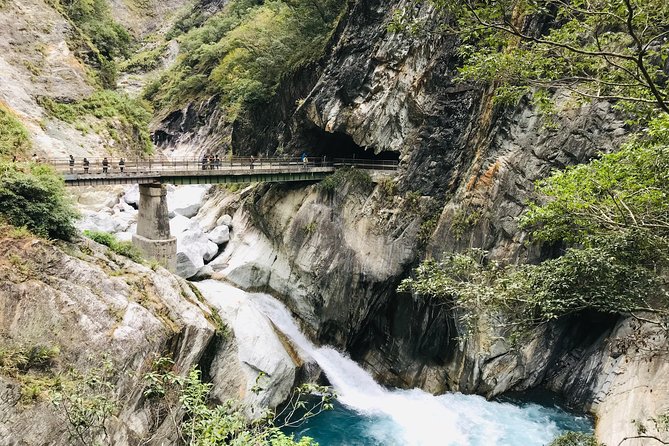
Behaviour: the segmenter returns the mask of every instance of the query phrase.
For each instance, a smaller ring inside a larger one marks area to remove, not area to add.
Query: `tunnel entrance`
[[[399,152],[385,151],[377,154],[371,149],[366,149],[356,144],[350,135],[340,132],[328,133],[319,128],[315,128],[310,130],[306,136],[308,143],[307,149],[305,151],[312,156],[321,157],[325,156],[330,159],[342,158],[347,159],[375,160],[394,161],[399,161]]]

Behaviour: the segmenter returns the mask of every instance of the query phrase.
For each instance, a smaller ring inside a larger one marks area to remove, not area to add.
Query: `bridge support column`
[[[137,231],[133,238],[133,243],[147,259],[154,259],[173,273],[176,269],[177,246],[176,238],[171,236],[170,231],[165,187],[159,184],[139,185],[140,196]]]

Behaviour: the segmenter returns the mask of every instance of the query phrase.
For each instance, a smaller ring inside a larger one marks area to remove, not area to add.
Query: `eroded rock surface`
[[[48,402],[48,394],[57,390],[48,386],[30,397],[25,396],[30,377],[61,376],[70,368],[86,373],[108,359],[113,365],[114,392],[107,397],[117,399],[120,408],[108,425],[111,445],[172,444],[176,442],[176,431],[170,417],[162,417],[159,399],[148,399],[142,396],[147,384],[142,377],[152,369],[153,360],[161,356],[172,356],[176,373],[184,373],[193,366],[214,372],[214,395],[221,400],[236,398],[246,405],[250,414],[259,415],[263,409],[280,403],[294,383],[297,364],[287,352],[289,348],[268,325],[262,337],[265,350],[250,347],[256,339],[240,331],[240,325],[250,330],[264,320],[258,313],[251,313],[241,300],[220,293],[212,303],[205,302],[186,282],[163,269],[153,270],[113,254],[94,242],[84,241],[80,245],[51,243],[22,235],[6,236],[8,229],[4,226],[0,246],[0,343],[5,347],[29,348],[37,346],[57,348],[58,353],[45,371],[23,370],[16,375],[6,375],[0,367],[0,445],[70,444],[65,415]],[[250,392],[260,371],[277,379],[281,386],[270,386],[257,393]],[[213,317],[212,308],[216,308],[235,329],[230,331]],[[219,373],[219,369],[244,371],[244,373]]]

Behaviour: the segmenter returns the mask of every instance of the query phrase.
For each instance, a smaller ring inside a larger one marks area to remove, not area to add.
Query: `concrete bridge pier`
[[[165,187],[160,184],[148,184],[139,186],[140,195],[137,230],[133,237],[133,243],[147,259],[154,259],[170,271],[174,272],[176,268],[177,246],[176,238],[171,236],[170,231]]]

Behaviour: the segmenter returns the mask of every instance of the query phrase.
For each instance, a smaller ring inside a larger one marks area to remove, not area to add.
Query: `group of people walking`
[[[107,157],[104,157],[101,163],[102,167],[102,173],[108,173],[109,171],[110,162]],[[82,163],[84,174],[88,174],[89,172],[91,162],[86,158],[88,157],[84,157]],[[68,161],[70,174],[74,174],[75,160],[73,156],[69,154],[69,159]],[[124,158],[120,158],[117,164],[119,169],[120,173],[124,173],[125,163]]]
[[[221,159],[218,154],[214,155],[211,154],[203,156],[200,162],[202,170],[212,170],[221,168]],[[112,162],[105,156],[98,165],[101,166],[103,174],[107,174],[112,166]],[[74,175],[76,161],[73,155],[70,154],[68,159],[69,173]],[[88,174],[91,168],[91,161],[85,156],[82,161],[83,173]],[[120,173],[124,173],[126,163],[124,158],[120,158],[116,163]],[[302,153],[300,160],[305,168],[311,163],[306,153]],[[254,169],[255,165],[259,162],[254,155],[248,159],[250,169]],[[31,162],[38,163],[42,161],[35,153],[31,158]],[[15,154],[13,161],[17,162],[17,157]],[[322,161],[325,162],[325,156]],[[232,167],[232,159],[231,164]]]
[[[220,169],[221,163],[221,161],[219,155],[217,154],[214,156],[210,155],[206,156],[207,155],[203,156],[201,163],[202,167],[202,170],[207,170]]]

